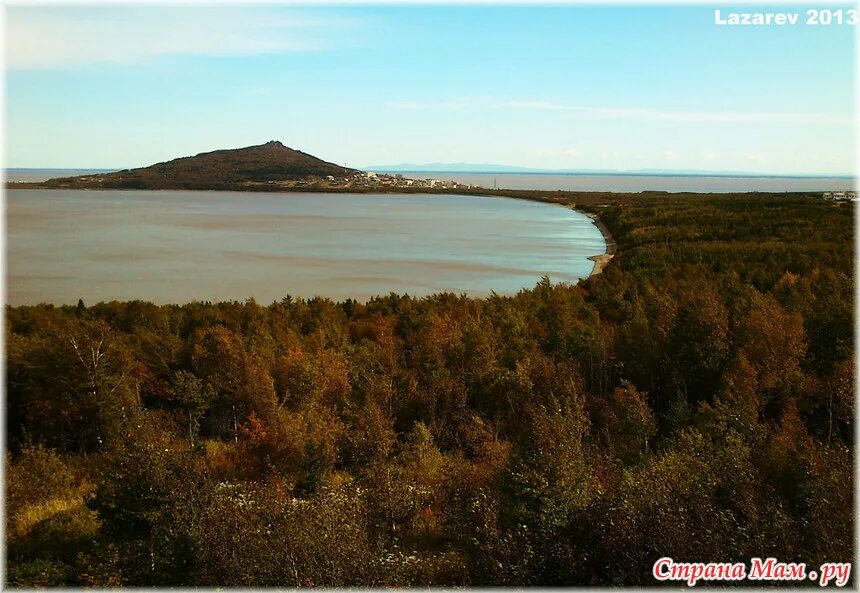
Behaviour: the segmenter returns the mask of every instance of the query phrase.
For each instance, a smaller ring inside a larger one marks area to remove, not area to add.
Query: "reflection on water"
[[[573,282],[589,274],[594,264],[586,257],[604,252],[604,238],[585,215],[559,206],[509,199],[461,196],[307,194],[261,194],[239,192],[14,190],[7,191],[7,302],[14,305],[43,302],[66,303],[140,299],[161,303],[197,300],[242,300],[252,297],[265,304],[288,295],[364,299],[391,291],[421,296],[445,290],[470,294],[511,293],[533,285],[546,273],[552,280]]]

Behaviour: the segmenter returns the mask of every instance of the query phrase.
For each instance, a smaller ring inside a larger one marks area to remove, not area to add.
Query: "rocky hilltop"
[[[349,178],[361,172],[334,164],[286,146],[278,141],[271,141],[264,144],[242,148],[219,150],[176,159],[145,167],[104,174],[52,179],[45,182],[9,185],[16,187],[61,188],[150,189],[246,189],[250,187],[271,184],[310,182],[330,177],[337,178]]]

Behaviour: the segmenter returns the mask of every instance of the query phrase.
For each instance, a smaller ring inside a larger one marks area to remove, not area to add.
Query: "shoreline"
[[[393,194],[437,196],[456,195],[515,199],[559,205],[575,210],[588,216],[601,233],[606,244],[606,252],[586,257],[594,263],[591,272],[580,280],[589,278],[603,272],[617,253],[617,244],[609,230],[594,210],[598,206],[629,203],[629,201],[643,198],[660,199],[694,196],[727,199],[739,196],[752,197],[771,197],[778,196],[782,198],[821,199],[808,192],[767,192],[753,191],[726,193],[704,192],[676,192],[654,191],[633,192],[553,191],[489,188],[379,188],[342,188],[326,187],[278,188],[239,186],[216,188],[115,188],[93,187],[61,187],[29,182],[17,183],[5,182],[6,189],[30,190],[125,191],[187,191],[281,194],[301,193],[377,195]]]
[[[6,183],[6,189],[42,190],[139,191],[219,191],[243,193],[327,193],[336,194],[341,193],[363,195],[407,194],[436,195],[459,195],[516,199],[564,206],[588,216],[598,229],[603,237],[606,245],[605,253],[586,257],[595,264],[586,279],[602,273],[617,252],[617,245],[609,230],[596,214],[578,208],[573,200],[589,197],[596,203],[610,201],[629,194],[617,194],[613,192],[567,192],[563,191],[549,192],[538,190],[521,190],[477,188],[440,188],[435,191],[431,188],[356,188],[314,187],[268,188],[247,186],[223,188],[139,188],[71,187],[47,186],[40,182]],[[666,195],[666,192],[640,192],[639,195],[651,193]]]
[[[614,239],[606,226],[600,219],[598,215],[593,213],[585,212],[578,210],[588,216],[601,233],[604,239],[606,246],[605,254],[593,255],[586,258],[594,262],[594,266],[588,277],[589,278],[602,272],[613,258],[617,252],[617,246]]]
[[[259,192],[244,192],[233,190],[195,190],[149,189],[145,190],[94,188],[60,188],[52,187],[40,188],[28,187],[15,189],[24,192],[55,192],[59,191],[99,193],[97,192],[126,192],[138,194],[142,192],[151,192],[155,194],[172,192],[205,194],[210,193],[235,193],[236,203],[241,204],[241,194],[259,193],[274,197],[282,196],[287,199],[292,196],[320,194],[320,199],[326,194],[333,195],[344,194],[358,198],[362,197],[396,195],[422,197],[431,199],[460,195],[474,198],[520,200],[534,203],[566,208],[587,216],[597,224],[596,214],[591,214],[567,200],[567,196],[553,196],[540,192],[538,196],[531,192],[527,195],[511,191],[497,193],[484,190],[471,190],[459,191],[453,190],[429,191],[425,190],[399,191],[371,191],[355,192],[342,190],[325,192],[317,191]],[[603,269],[604,263],[596,263],[585,276],[573,275],[566,281],[572,285],[577,284]],[[605,226],[601,222],[598,226],[604,238],[607,251],[614,253],[614,242]],[[340,299],[352,299],[365,303],[375,298],[379,298],[381,294],[370,296],[347,296]],[[488,298],[494,291],[485,293],[470,291],[470,298]],[[146,299],[157,304],[187,304],[186,301],[166,300],[162,302]],[[595,257],[605,258],[606,254],[599,256],[587,256],[583,254],[578,256],[595,262]],[[54,302],[58,306],[74,306],[74,299],[68,303]],[[34,306],[36,302],[22,302],[15,306]],[[230,299],[218,297],[218,302],[228,302]],[[201,302],[207,299],[199,298],[187,302]],[[110,300],[128,300],[121,297],[115,297]],[[533,289],[533,284],[522,288]],[[537,273],[534,281],[539,282]],[[511,292],[508,296],[514,296],[515,292]],[[613,257],[609,254],[607,261]],[[594,196],[600,201],[600,197]]]
[[[753,191],[728,193],[647,191],[639,192],[550,191],[494,188],[452,188],[360,187],[356,188],[336,187],[290,187],[232,186],[220,188],[172,188],[168,187],[146,188],[64,187],[31,182],[16,183],[5,182],[6,189],[32,190],[123,191],[193,191],[280,194],[303,193],[369,195],[382,195],[391,194],[436,196],[455,195],[516,199],[564,206],[588,216],[601,233],[606,244],[606,252],[586,257],[594,263],[591,273],[580,279],[586,279],[603,272],[617,253],[617,245],[612,235],[593,207],[622,203],[639,198],[653,198],[662,199],[693,195],[726,199],[740,195],[761,197],[777,195],[784,198],[815,198],[808,192],[767,192]],[[582,209],[580,205],[585,206],[589,211]]]

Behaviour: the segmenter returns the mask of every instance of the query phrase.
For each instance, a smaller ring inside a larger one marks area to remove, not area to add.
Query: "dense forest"
[[[853,444],[853,204],[835,204],[800,195],[666,195],[568,198],[601,218],[617,242],[618,252],[604,272],[572,286],[544,280],[516,295],[474,299],[447,293],[419,299],[393,294],[366,302],[286,299],[264,306],[252,301],[157,306],[143,301],[6,308],[6,584],[22,586],[201,586],[651,585],[651,565],[663,555],[684,561],[748,562],[752,556],[811,564],[854,558]]]

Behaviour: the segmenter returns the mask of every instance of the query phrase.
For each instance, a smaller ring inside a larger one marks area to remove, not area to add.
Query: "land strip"
[[[599,218],[598,214],[592,213],[585,213],[593,222],[603,236],[606,247],[605,253],[591,256],[587,258],[595,262],[590,277],[601,273],[613,258],[617,248],[614,240],[609,230],[603,222]]]
[[[582,212],[589,216],[603,236],[606,244],[606,252],[588,257],[595,263],[589,277],[602,273],[618,252],[618,246],[606,223],[604,215],[607,211],[643,202],[673,201],[692,198],[700,200],[743,198],[768,200],[773,198],[794,199],[820,199],[819,193],[801,192],[774,193],[770,192],[705,193],[684,192],[672,193],[663,191],[623,192],[559,191],[507,189],[494,189],[471,186],[440,187],[389,185],[353,185],[339,186],[324,182],[293,184],[249,182],[205,185],[188,187],[181,183],[175,187],[117,187],[91,183],[93,177],[79,177],[41,182],[6,182],[6,189],[85,189],[89,190],[214,191],[279,193],[342,193],[370,195],[377,194],[463,195],[474,196],[501,197],[559,204]]]

